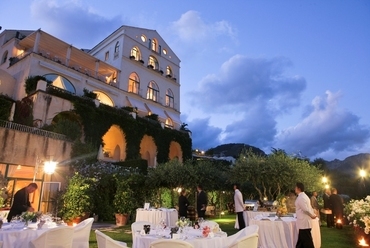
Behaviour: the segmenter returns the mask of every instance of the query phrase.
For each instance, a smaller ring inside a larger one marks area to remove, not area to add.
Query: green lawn
[[[358,247],[354,231],[352,227],[346,225],[343,229],[327,228],[325,225],[321,227],[321,238],[322,244],[321,248],[341,248]],[[126,225],[127,226],[116,228],[110,229],[99,229],[103,232],[111,237],[116,240],[123,241],[127,243],[130,248],[132,245],[132,241],[131,228],[130,224]],[[234,228],[235,220],[235,215],[227,215],[220,218],[213,219],[220,225],[221,229],[229,235],[235,234],[238,230]],[[90,248],[97,248],[95,234],[92,230],[90,237]]]

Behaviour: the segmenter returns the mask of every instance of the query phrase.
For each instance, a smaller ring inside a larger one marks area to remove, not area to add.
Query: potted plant
[[[132,190],[130,187],[129,182],[126,177],[120,176],[115,176],[117,189],[114,198],[113,203],[115,211],[116,223],[117,226],[122,226],[126,225],[129,215],[135,208],[134,199],[134,195]]]
[[[132,60],[133,59],[135,59],[135,56],[131,55],[129,58]]]
[[[70,224],[77,223],[86,218],[88,218],[93,208],[93,193],[94,191],[93,186],[95,183],[93,179],[83,176],[78,173],[74,173],[76,174],[69,180],[65,193],[61,196],[63,205],[61,211],[62,216],[63,220]]]

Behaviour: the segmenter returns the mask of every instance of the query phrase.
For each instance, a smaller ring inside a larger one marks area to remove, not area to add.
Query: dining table
[[[275,216],[265,215],[259,215],[248,221],[250,225],[259,225],[259,234],[258,247],[263,248],[295,248],[297,242],[298,236],[298,228],[296,224],[296,218],[292,217],[283,217],[279,218]],[[319,219],[312,219],[312,227],[311,232],[315,248],[321,248],[321,239],[320,226]]]
[[[250,220],[254,218],[255,216],[262,215],[267,215],[274,214],[277,212],[261,211],[243,211],[243,215],[246,226],[250,225]],[[236,214],[235,229],[239,229],[238,218],[238,217]]]
[[[176,225],[176,221],[178,220],[178,212],[176,209],[172,208],[168,209],[169,208],[149,208],[151,209],[138,208],[136,211],[136,222],[139,221],[147,221],[149,222],[154,224],[152,225],[158,225],[162,222],[160,221],[165,221],[166,225],[170,227],[172,227]]]
[[[179,239],[191,244],[196,248],[221,248],[225,247],[227,235],[225,232],[220,231],[213,234],[212,237],[202,237],[202,230],[198,229],[194,229],[190,226],[188,230],[184,230],[182,234],[179,235]],[[164,230],[151,230],[149,234],[144,234],[138,233],[134,236],[135,242],[135,247],[146,248],[150,248],[151,243],[158,240],[163,239],[171,239],[169,228]]]
[[[0,239],[3,243],[3,248],[29,248],[29,243],[51,228],[57,227],[56,223],[46,223],[40,228],[37,227],[37,223],[30,223],[27,227],[23,221],[18,223],[4,223],[0,230]]]

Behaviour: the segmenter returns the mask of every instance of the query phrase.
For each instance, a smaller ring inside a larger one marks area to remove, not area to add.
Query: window
[[[156,39],[152,39],[151,42],[151,50],[156,51],[157,51],[157,43]]]
[[[4,64],[7,60],[8,55],[8,51],[5,51],[3,54],[2,58],[1,59],[1,63],[0,64]]]
[[[147,93],[147,99],[153,100],[154,101],[158,101],[159,91],[159,89],[157,85],[154,81],[152,81],[148,84]]]
[[[165,122],[165,126],[172,129],[173,127],[173,123],[171,119],[169,118],[167,118]]]
[[[105,60],[106,62],[109,58],[109,52],[108,50],[105,54]]]
[[[115,46],[114,55],[116,58],[118,56],[119,52],[119,48],[120,44],[119,46],[119,41],[117,41]]]
[[[166,69],[166,75],[168,76],[172,76],[172,70],[170,66],[167,66]]]
[[[106,93],[99,91],[93,91],[97,96],[97,98],[96,99],[100,101],[102,103],[109,106],[113,107],[114,105],[113,101],[112,100]]]
[[[164,49],[162,51],[164,55],[167,55],[167,51],[168,50]]]
[[[75,94],[76,92],[74,85],[66,78],[60,75],[56,74],[45,74],[47,75],[43,75],[46,79],[49,85],[63,89],[71,93]]]
[[[173,108],[174,108],[174,100],[173,91],[172,93],[171,89],[168,89],[166,92],[166,106]]]
[[[138,77],[136,74],[137,73],[132,73],[129,78],[129,81],[128,92],[133,92],[131,93],[139,94],[140,84]]]
[[[156,58],[152,56],[149,56],[149,58],[148,65],[153,67],[153,69],[158,69],[159,67],[159,66],[158,62]]]
[[[144,42],[146,42],[147,39],[145,35],[141,35],[141,40]]]
[[[138,48],[137,47],[133,47],[131,50],[131,55],[129,56],[133,56],[135,60],[139,60],[140,58],[140,52]]]

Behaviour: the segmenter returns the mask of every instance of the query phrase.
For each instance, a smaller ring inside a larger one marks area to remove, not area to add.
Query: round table
[[[216,233],[211,239],[210,237],[204,238],[201,234],[201,230],[192,229],[192,230],[185,231],[186,238],[182,238],[182,240],[191,244],[196,248],[224,248],[227,234],[223,232]],[[160,239],[169,239],[170,237],[169,230],[165,230],[164,232],[158,232],[155,230],[150,230],[150,234],[146,235],[136,234],[135,237],[135,247],[146,248],[150,248],[151,243]]]
[[[29,246],[29,242],[35,239],[50,228],[52,228],[56,227],[56,225],[49,227],[45,224],[42,229],[37,229],[37,227],[36,223],[33,223],[29,224],[28,228],[24,228],[24,223],[19,223],[17,224],[12,228],[10,223],[4,223],[2,227],[2,229],[0,229],[0,241],[3,241],[3,247],[6,248],[28,248]]]
[[[280,247],[289,248],[295,248],[298,237],[298,229],[296,225],[296,219],[292,217],[282,217],[281,220],[277,220],[274,218],[269,218],[265,217],[267,218],[257,220],[255,219],[250,219],[249,222],[250,225],[259,225],[259,239],[258,243],[260,248],[282,248]],[[312,228],[311,232],[315,248],[321,248],[321,237],[319,220],[315,218],[312,222]]]
[[[158,225],[161,221],[161,220],[165,220],[167,225],[167,226],[172,227],[176,225],[176,221],[178,220],[178,213],[176,209],[170,209],[162,208],[160,209],[148,209],[150,210],[138,209],[136,211],[136,222],[139,221],[147,221],[153,223],[154,225]]]

